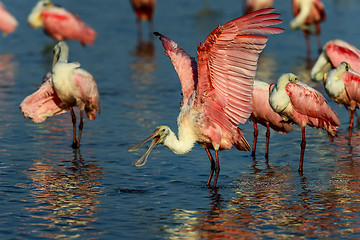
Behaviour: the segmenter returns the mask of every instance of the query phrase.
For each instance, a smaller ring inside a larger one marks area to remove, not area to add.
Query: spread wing
[[[223,124],[225,119],[227,127],[236,126],[240,123],[245,123],[252,111],[251,102],[254,80],[258,57],[265,46],[267,41],[265,34],[283,33],[283,29],[269,26],[281,23],[278,14],[272,13],[274,9],[266,9],[251,13],[231,21],[222,26],[219,26],[211,32],[202,45],[198,46],[198,73],[197,102],[201,107],[205,108],[204,114],[211,120]]]
[[[62,102],[57,95],[55,91],[51,82],[51,73],[48,73],[44,78],[43,82],[39,89],[35,92],[24,99],[20,106],[21,111],[25,117],[30,118],[33,122],[38,123],[45,121],[49,117],[60,114],[66,112],[66,109],[61,108]]]
[[[162,42],[163,46],[165,50],[165,55],[169,57],[179,77],[181,83],[183,98],[189,98],[193,92],[196,87],[197,83],[197,66],[195,58],[192,57],[181,48],[172,40],[157,32],[153,34],[160,37],[159,38]]]

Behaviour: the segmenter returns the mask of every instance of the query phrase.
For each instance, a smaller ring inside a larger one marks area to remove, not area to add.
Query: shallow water
[[[146,149],[142,148],[139,153],[128,153],[126,149],[149,135],[157,125],[166,124],[175,130],[180,98],[180,82],[159,41],[154,37],[149,40],[145,23],[143,41],[138,40],[134,15],[127,1],[83,1],[59,0],[55,2],[73,11],[98,31],[99,35],[94,46],[83,47],[77,42],[70,42],[70,60],[81,62],[83,68],[92,73],[97,81],[101,97],[101,113],[94,122],[85,120],[81,149],[76,151],[71,148],[72,126],[69,113],[54,117],[41,124],[36,124],[22,117],[18,108],[21,101],[38,88],[43,76],[50,68],[54,41],[38,30],[30,29],[26,22],[27,16],[36,1],[4,0],[4,4],[15,16],[20,24],[16,32],[0,39],[0,205],[0,239],[147,239],[210,238],[226,239],[235,238],[260,239],[315,239],[360,238],[360,194],[359,173],[360,131],[356,123],[351,146],[346,145],[349,119],[347,111],[330,101],[331,106],[339,113],[342,125],[334,142],[329,141],[324,131],[306,128],[307,141],[303,176],[297,172],[300,151],[301,133],[299,128],[286,135],[271,132],[269,161],[265,162],[265,128],[260,126],[256,158],[252,158],[250,152],[240,152],[234,149],[220,153],[221,171],[217,189],[210,189],[205,186],[210,165],[204,150],[198,145],[188,154],[179,157],[163,146],[155,147],[145,167],[136,168],[133,164]],[[196,44],[203,41],[214,27],[242,15],[242,4],[234,0],[222,1],[170,1],[158,0],[154,23],[154,30],[165,34],[195,57]],[[289,30],[288,24],[292,17],[290,2],[276,1],[275,6],[282,16],[285,33],[271,37],[259,63],[258,77],[268,82],[274,82],[281,73],[293,72],[324,94],[323,85],[309,81],[309,71],[317,55],[314,36],[311,60],[306,59],[305,42],[301,32]],[[322,43],[335,38],[340,38],[359,47],[360,31],[355,26],[360,6],[356,0],[324,0],[327,10],[327,22],[323,24]],[[247,123],[241,126],[249,143],[253,140],[252,124]]]

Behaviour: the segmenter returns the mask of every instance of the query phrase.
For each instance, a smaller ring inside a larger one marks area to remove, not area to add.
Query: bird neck
[[[179,125],[178,132],[178,139],[174,132],[170,130],[168,135],[164,140],[163,145],[165,145],[166,146],[176,154],[185,154],[189,152],[193,147],[195,142],[196,142],[196,137],[194,133],[191,128],[186,127],[182,125]]]

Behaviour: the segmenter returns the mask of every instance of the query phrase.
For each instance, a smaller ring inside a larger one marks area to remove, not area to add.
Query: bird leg
[[[252,155],[254,158],[255,154],[257,141],[258,133],[258,129],[257,124],[258,123],[254,122],[254,138],[252,151]]]
[[[307,58],[310,58],[311,54],[311,48],[310,43],[309,32],[307,31],[303,31],[304,36],[305,38],[306,44],[307,54]]]
[[[216,164],[211,154],[210,150],[206,148],[205,150],[206,150],[208,156],[211,163],[211,169],[207,183],[207,186],[210,186],[210,183],[214,172],[216,168],[215,164],[216,166]]]
[[[302,141],[300,145],[301,147],[301,149],[300,162],[298,171],[302,173],[303,171],[303,161],[305,149],[306,144],[305,133],[305,128],[306,127],[302,128]]]
[[[73,139],[72,148],[78,148],[78,144],[76,138],[76,116],[72,107],[69,107],[71,113],[73,126]]]
[[[350,116],[349,131],[349,136],[348,145],[352,144],[351,143],[351,139],[353,126],[353,119],[354,111],[356,110],[350,110]]]
[[[215,150],[216,160],[215,170],[214,183],[214,188],[216,188],[218,178],[220,170],[219,158],[218,154],[218,150]]]
[[[265,157],[267,160],[268,156],[269,145],[270,133],[269,122],[267,122],[267,126],[266,139],[266,148]]]
[[[316,25],[316,35],[318,47],[318,53],[320,54],[322,51],[322,47],[320,35],[321,30],[320,25],[318,22]]]
[[[79,129],[78,138],[77,147],[78,149],[80,145],[80,141],[83,127],[83,111],[80,111],[80,118]]]

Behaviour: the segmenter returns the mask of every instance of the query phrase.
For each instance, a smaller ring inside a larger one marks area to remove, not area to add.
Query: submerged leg
[[[267,160],[268,156],[269,147],[270,133],[269,122],[267,122],[267,126],[266,139],[266,148],[265,157]]]
[[[220,170],[219,158],[218,154],[218,150],[215,150],[216,160],[215,172],[214,183],[214,188],[216,188],[218,177]]]
[[[350,116],[349,131],[349,136],[348,145],[352,144],[351,143],[351,139],[353,126],[353,119],[354,111],[356,110],[350,110]]]
[[[258,133],[258,129],[257,124],[258,123],[254,122],[254,138],[252,151],[252,155],[253,157],[255,156],[256,148]]]
[[[83,127],[83,111],[80,111],[80,118],[79,129],[77,147],[78,149],[80,145],[80,141]]]
[[[209,158],[209,159],[211,163],[211,170],[208,178],[207,185],[208,186],[210,186],[210,183],[214,172],[216,167],[215,166],[216,164],[213,158],[209,149],[205,149]]]
[[[310,58],[311,56],[311,47],[310,43],[309,32],[307,31],[303,31],[304,37],[305,37],[306,45],[307,58]]]
[[[76,116],[72,107],[69,107],[71,113],[73,126],[73,139],[72,148],[78,148],[78,144],[76,138]]]
[[[298,171],[301,172],[303,172],[303,161],[305,149],[306,144],[305,133],[305,128],[306,127],[302,128],[302,141],[300,147],[301,145],[301,149],[300,162]]]
[[[320,25],[318,22],[316,25],[316,34],[318,49],[318,51],[319,55],[322,51],[322,47],[320,35],[321,31]]]

